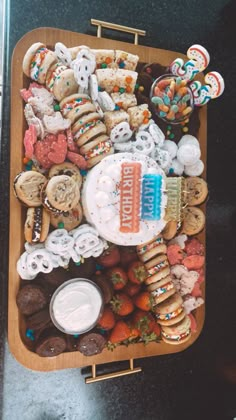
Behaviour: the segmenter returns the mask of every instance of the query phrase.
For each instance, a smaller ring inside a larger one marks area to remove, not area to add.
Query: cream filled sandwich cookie
[[[153,159],[141,154],[121,153],[106,157],[88,172],[82,191],[82,203],[85,216],[88,222],[95,226],[101,236],[108,241],[120,245],[136,245],[146,243],[156,237],[163,229],[166,223],[164,219],[167,202],[166,189],[166,179],[163,171]]]

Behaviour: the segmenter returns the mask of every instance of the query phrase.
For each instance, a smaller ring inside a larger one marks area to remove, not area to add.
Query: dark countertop
[[[24,420],[55,419],[156,419],[160,420],[185,419],[231,419],[236,416],[235,387],[223,378],[219,372],[231,357],[236,367],[236,346],[234,336],[236,321],[236,248],[235,244],[236,212],[236,182],[235,169],[236,155],[234,106],[236,94],[235,76],[236,72],[235,38],[236,32],[236,8],[235,1],[220,0],[164,1],[120,1],[114,7],[114,2],[106,0],[80,1],[57,1],[44,2],[11,0],[7,24],[3,128],[1,147],[0,194],[1,199],[0,212],[0,239],[1,249],[0,275],[1,299],[0,318],[2,331],[0,340],[3,345],[6,320],[8,249],[8,236],[9,114],[9,101],[10,59],[14,46],[21,36],[32,29],[43,26],[54,27],[96,35],[96,28],[90,26],[90,18],[98,19],[147,30],[146,38],[140,37],[140,44],[154,47],[179,51],[185,53],[190,45],[197,43],[204,45],[210,53],[211,61],[208,70],[218,70],[225,79],[226,88],[223,96],[208,105],[208,161],[207,174],[210,193],[207,205],[207,252],[206,317],[204,329],[196,343],[184,352],[177,354],[141,360],[139,364],[143,367],[143,373],[88,386],[78,387],[76,399],[70,398],[66,393],[61,403],[65,410],[54,408],[53,414],[45,412],[39,416],[25,412]],[[18,390],[32,404],[42,400],[44,381],[48,392],[54,394],[54,388],[58,386],[63,390],[71,380],[72,371],[64,372],[62,382],[62,373],[39,374],[28,372],[23,368],[19,368],[22,378],[22,387],[18,384]],[[39,377],[38,395],[33,397],[24,384],[24,370],[35,382]],[[131,36],[105,30],[104,36],[131,42]],[[8,411],[12,407],[11,420],[19,419],[17,406],[13,404],[14,394],[11,401],[9,396],[7,402]],[[6,389],[11,390],[9,383],[15,370],[6,363],[5,372]],[[87,395],[92,399],[91,406],[88,402]],[[11,357],[7,353],[6,360]],[[21,377],[16,378],[20,383]]]

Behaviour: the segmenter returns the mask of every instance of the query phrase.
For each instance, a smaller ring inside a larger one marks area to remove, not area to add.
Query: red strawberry
[[[133,311],[134,307],[133,303],[130,297],[123,293],[119,293],[115,295],[111,301],[112,308],[115,313],[121,316],[125,316],[130,314]]]
[[[155,319],[152,315],[151,313],[140,310],[137,310],[132,317],[132,322],[135,327],[139,329],[140,336],[145,343],[146,344],[151,341],[156,341],[160,336],[161,329],[160,328]]]
[[[109,340],[111,343],[116,344],[123,342],[125,340],[129,339],[130,335],[130,328],[127,323],[121,320],[116,323],[110,335]]]
[[[127,275],[123,269],[119,267],[114,267],[107,272],[108,279],[112,281],[115,290],[118,290],[123,289],[126,284],[128,280]]]
[[[144,311],[148,311],[151,310],[153,305],[152,298],[151,294],[145,291],[146,292],[141,292],[141,293],[135,296],[134,295],[133,301],[135,305],[135,306]]]
[[[147,272],[145,266],[140,261],[136,261],[132,263],[131,264],[128,269],[128,277],[131,282],[137,284],[143,283],[146,278],[147,278]]]
[[[107,268],[113,267],[119,264],[120,260],[120,253],[118,247],[114,245],[112,245],[102,253],[102,255],[97,258],[97,262],[103,266]]]
[[[133,262],[138,260],[137,254],[135,248],[133,247],[120,247],[120,253],[121,259],[120,264],[121,262],[122,267],[126,268],[127,267]]]
[[[103,329],[105,330],[109,330],[113,328],[115,324],[115,317],[113,312],[110,307],[106,306],[100,319],[99,320],[98,327]]]
[[[133,341],[133,340],[139,336],[139,331],[135,328],[129,325],[125,322],[123,320],[119,320],[115,325],[110,335],[108,344],[113,344],[108,346],[112,351],[112,345],[122,343],[128,344]]]
[[[137,294],[137,292],[138,294],[141,288],[141,284],[136,284],[129,282],[128,282],[123,290],[127,295],[132,297],[133,296]]]

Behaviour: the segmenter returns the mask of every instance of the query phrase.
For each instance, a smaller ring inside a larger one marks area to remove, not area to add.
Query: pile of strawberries
[[[113,296],[110,302],[104,307],[104,311],[99,321],[98,327],[107,333],[108,337],[108,348],[112,350],[117,344],[127,344],[141,341],[146,344],[151,341],[160,341],[160,328],[151,312],[152,306],[152,298],[149,292],[147,292],[143,286],[143,282],[147,276],[146,268],[138,259],[135,248],[113,246],[97,260],[103,266],[102,274],[113,287]]]

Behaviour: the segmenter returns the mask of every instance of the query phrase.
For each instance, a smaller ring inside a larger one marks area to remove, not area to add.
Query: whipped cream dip
[[[100,316],[103,305],[103,299],[100,290],[95,283],[86,279],[73,279],[64,283],[55,291],[50,303],[50,314],[53,322],[58,329],[68,334],[78,334],[86,332],[93,328],[96,324]]]

